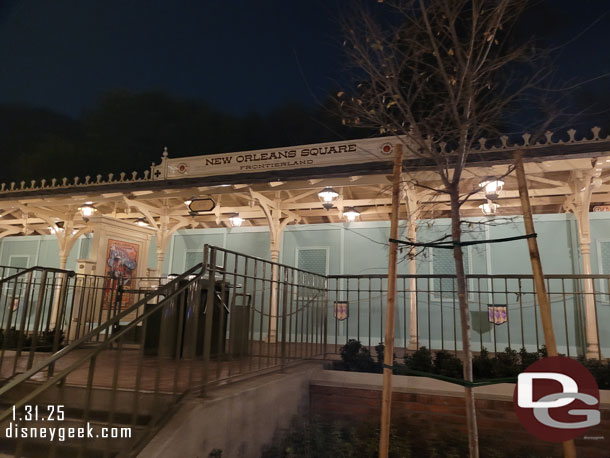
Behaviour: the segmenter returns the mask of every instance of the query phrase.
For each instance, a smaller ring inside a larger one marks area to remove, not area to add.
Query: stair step
[[[14,404],[21,403],[38,406],[38,421],[12,421],[12,416],[0,423],[0,458],[18,456],[24,458],[114,458],[121,451],[128,450],[147,440],[152,433],[149,427],[159,414],[165,412],[180,400],[180,396],[153,392],[161,390],[170,391],[168,383],[161,377],[161,359],[141,359],[141,339],[137,336],[144,328],[138,327],[120,337],[121,352],[115,353],[116,344],[104,345],[95,360],[95,365],[88,368],[101,367],[87,376],[87,359],[95,348],[108,339],[112,333],[120,331],[122,326],[115,326],[96,335],[99,340],[92,340],[80,345],[54,363],[55,375],[66,368],[72,368],[61,385],[54,384],[32,399],[31,394],[49,378],[49,369],[40,372],[26,382],[20,383],[2,397],[0,404],[0,412],[10,413]],[[5,352],[0,375],[0,387],[28,368],[28,355]],[[62,421],[46,421],[48,405],[63,405],[65,417]],[[120,433],[130,432],[130,438],[102,438],[102,428],[109,428]],[[36,432],[38,437],[6,437],[9,430],[15,435],[15,428],[27,428],[27,432]],[[51,354],[37,352],[34,356],[34,366],[49,358]],[[90,431],[94,437],[68,437],[70,432],[82,428],[87,436]],[[150,365],[154,363],[157,371],[155,384],[150,383]],[[113,369],[120,360],[124,371],[112,374]],[[24,409],[20,409],[16,416],[25,418]],[[50,441],[50,428],[54,428],[54,440]],[[125,317],[126,323],[136,317],[130,315]],[[85,324],[85,332],[96,323]],[[83,406],[87,406],[87,422],[82,421],[86,414]],[[43,430],[47,433],[44,438],[39,437]],[[109,410],[113,411],[111,423],[109,416]],[[146,382],[141,385],[137,377]],[[86,386],[93,382],[93,387]]]
[[[135,393],[129,390],[116,390],[114,394],[114,402],[112,390],[108,388],[95,388],[91,389],[90,398],[91,402],[90,407],[91,412],[106,412],[110,405],[114,405],[116,417],[123,415],[132,416],[137,395],[138,415],[144,418],[156,413],[165,406],[172,404],[172,396],[167,394],[144,392]],[[85,405],[87,397],[87,391],[86,387],[66,385],[63,389],[63,395],[57,386],[50,388],[28,404],[41,406],[63,404],[66,410],[82,410],[81,406]],[[27,382],[5,394],[0,403],[1,407],[8,408],[31,393],[40,383],[34,382]]]
[[[75,443],[68,445],[65,443],[59,443],[55,444],[55,451],[53,456],[53,444],[40,442],[29,441],[22,443],[21,448],[20,458],[48,458],[54,456],[57,458],[113,458],[119,454],[120,446],[113,449],[95,448],[87,446],[83,449],[80,445]],[[0,458],[15,458],[15,453],[16,441],[12,440],[0,439]]]

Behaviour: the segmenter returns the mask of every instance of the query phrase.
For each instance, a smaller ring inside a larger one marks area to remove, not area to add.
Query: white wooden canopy
[[[87,232],[87,222],[78,210],[90,201],[98,214],[135,222],[143,219],[154,229],[170,230],[230,226],[229,218],[238,212],[245,225],[255,226],[268,225],[272,216],[286,224],[316,224],[343,221],[346,208],[353,207],[360,213],[359,221],[387,220],[390,211],[389,176],[392,145],[401,140],[394,137],[371,139],[182,158],[169,158],[166,150],[160,165],[154,165],[141,177],[136,173],[80,178],[0,185],[0,236],[23,234],[46,234],[63,230],[62,224],[72,232]],[[587,214],[593,206],[610,204],[610,136],[601,138],[597,127],[587,137],[577,139],[575,131],[569,131],[565,139],[554,141],[549,133],[545,142],[530,145],[528,135],[514,145],[503,137],[498,145],[489,147],[484,139],[464,174],[462,192],[474,193],[464,205],[464,216],[482,215],[479,206],[487,201],[481,182],[500,178],[505,185],[497,201],[499,216],[520,214],[516,178],[508,173],[513,151],[522,148],[526,154],[526,167],[533,207],[536,213],[557,213],[586,208]],[[401,218],[408,219],[408,204],[417,205],[417,219],[448,217],[448,197],[431,190],[441,187],[435,172],[427,165],[407,158],[405,165],[405,204],[401,208]],[[210,213],[191,215],[184,202],[194,197],[212,197],[217,207]],[[324,209],[317,193],[329,185],[340,194],[330,210]],[[257,166],[244,170],[244,166]]]

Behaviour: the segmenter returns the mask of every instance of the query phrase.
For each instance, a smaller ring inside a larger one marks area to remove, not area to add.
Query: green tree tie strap
[[[389,241],[395,243],[416,247],[453,249],[456,246],[465,246],[481,244],[499,243],[524,239],[534,238],[538,237],[536,233],[532,233],[526,235],[494,239],[474,241],[464,241],[426,242],[413,242],[390,238]]]
[[[475,387],[491,385],[503,383],[517,383],[517,377],[510,377],[476,381],[473,382],[462,379],[455,378],[438,374],[431,373],[413,370],[404,368],[404,366],[400,366],[402,371],[401,375],[410,375],[420,377],[425,377],[439,380],[467,387]],[[389,369],[394,369],[394,366],[383,364],[383,367]]]

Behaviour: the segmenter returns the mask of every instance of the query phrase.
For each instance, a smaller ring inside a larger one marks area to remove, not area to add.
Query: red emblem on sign
[[[381,147],[381,152],[385,155],[390,155],[393,151],[393,145],[390,143],[384,143]]]
[[[178,172],[182,174],[186,173],[187,171],[187,165],[184,163],[180,163],[177,168]]]

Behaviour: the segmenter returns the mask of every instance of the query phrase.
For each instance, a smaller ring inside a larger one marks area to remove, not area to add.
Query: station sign
[[[293,170],[297,169],[392,161],[395,144],[399,141],[396,137],[383,137],[370,139],[327,143],[250,151],[176,158],[164,157],[160,165],[152,167],[152,178],[156,180],[227,175],[250,173],[271,172],[275,170]]]

